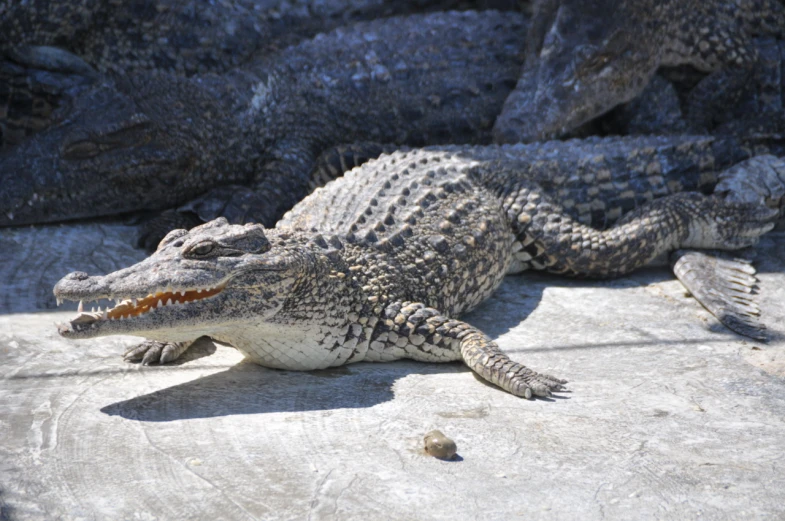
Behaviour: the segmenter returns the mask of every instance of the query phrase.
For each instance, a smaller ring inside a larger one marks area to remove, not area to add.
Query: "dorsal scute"
[[[284,216],[276,227],[296,227],[302,229],[315,229],[322,233],[346,234],[350,242],[367,240],[374,244],[383,238],[396,233],[398,227],[404,224],[404,216],[420,206],[415,201],[429,190],[436,189],[440,179],[452,175],[445,168],[447,152],[440,150],[412,150],[394,152],[355,168],[336,180],[315,191]],[[454,168],[459,168],[465,161],[461,160]]]

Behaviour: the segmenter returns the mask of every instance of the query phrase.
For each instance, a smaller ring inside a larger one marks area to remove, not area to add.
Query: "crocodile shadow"
[[[243,361],[227,370],[106,406],[100,410],[105,414],[143,422],[166,422],[188,419],[281,412],[297,412],[339,409],[368,408],[392,400],[396,381],[412,374],[435,374],[469,372],[468,368],[458,363],[442,364],[430,364],[408,361],[400,361],[384,364],[362,363],[325,370],[306,372],[285,371],[265,368],[248,361]]]

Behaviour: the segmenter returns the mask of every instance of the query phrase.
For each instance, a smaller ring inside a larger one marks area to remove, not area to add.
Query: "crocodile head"
[[[109,299],[120,301],[115,306],[99,312],[81,312],[67,323],[58,325],[58,331],[64,337],[78,339],[120,334],[141,336],[166,341],[185,340],[230,329],[242,322],[265,320],[275,315],[283,306],[304,269],[304,257],[296,250],[281,246],[273,248],[260,224],[231,225],[222,217],[188,231],[175,229],[165,237],[154,254],[140,263],[104,276],[91,276],[77,271],[64,277],[55,285],[54,294],[58,300],[82,301]]]
[[[83,91],[72,101],[68,115],[57,124],[5,152],[0,159],[0,226],[8,226],[57,221],[171,207],[205,191],[198,176],[210,166],[203,160],[216,145],[219,122],[212,116],[222,112],[214,96],[209,96],[197,82],[164,74],[149,73],[115,80],[103,79]]]
[[[539,38],[529,42],[529,55],[516,97],[520,104],[513,117],[519,128],[506,137],[503,127],[497,126],[497,141],[539,141],[560,137],[621,104],[630,101],[642,91],[656,71],[659,61],[659,51],[642,24],[634,24],[625,10],[606,0],[562,0],[545,27],[539,31]]]

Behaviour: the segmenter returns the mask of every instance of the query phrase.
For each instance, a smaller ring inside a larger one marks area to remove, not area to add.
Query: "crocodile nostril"
[[[80,281],[87,280],[89,277],[88,273],[76,271],[78,272],[73,272],[67,275],[65,278],[69,280],[73,280]]]

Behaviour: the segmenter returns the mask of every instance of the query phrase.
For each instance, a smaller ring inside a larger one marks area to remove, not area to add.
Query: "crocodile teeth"
[[[80,300],[78,304],[78,310],[77,308],[78,313],[82,313],[83,311],[83,301]]]
[[[79,315],[74,320],[78,323],[88,323],[92,321],[109,320],[107,321],[134,319],[161,307],[176,305],[185,305],[195,301],[212,297],[224,290],[222,285],[207,288],[186,290],[172,290],[170,287],[166,288],[167,292],[156,291],[141,298],[120,298],[110,297],[109,300],[115,304],[108,306],[104,309],[92,307],[90,313],[84,313],[84,301],[79,301]]]
[[[73,324],[81,324],[92,323],[96,321],[96,317],[90,314],[85,313],[78,316],[70,321],[72,325]]]

